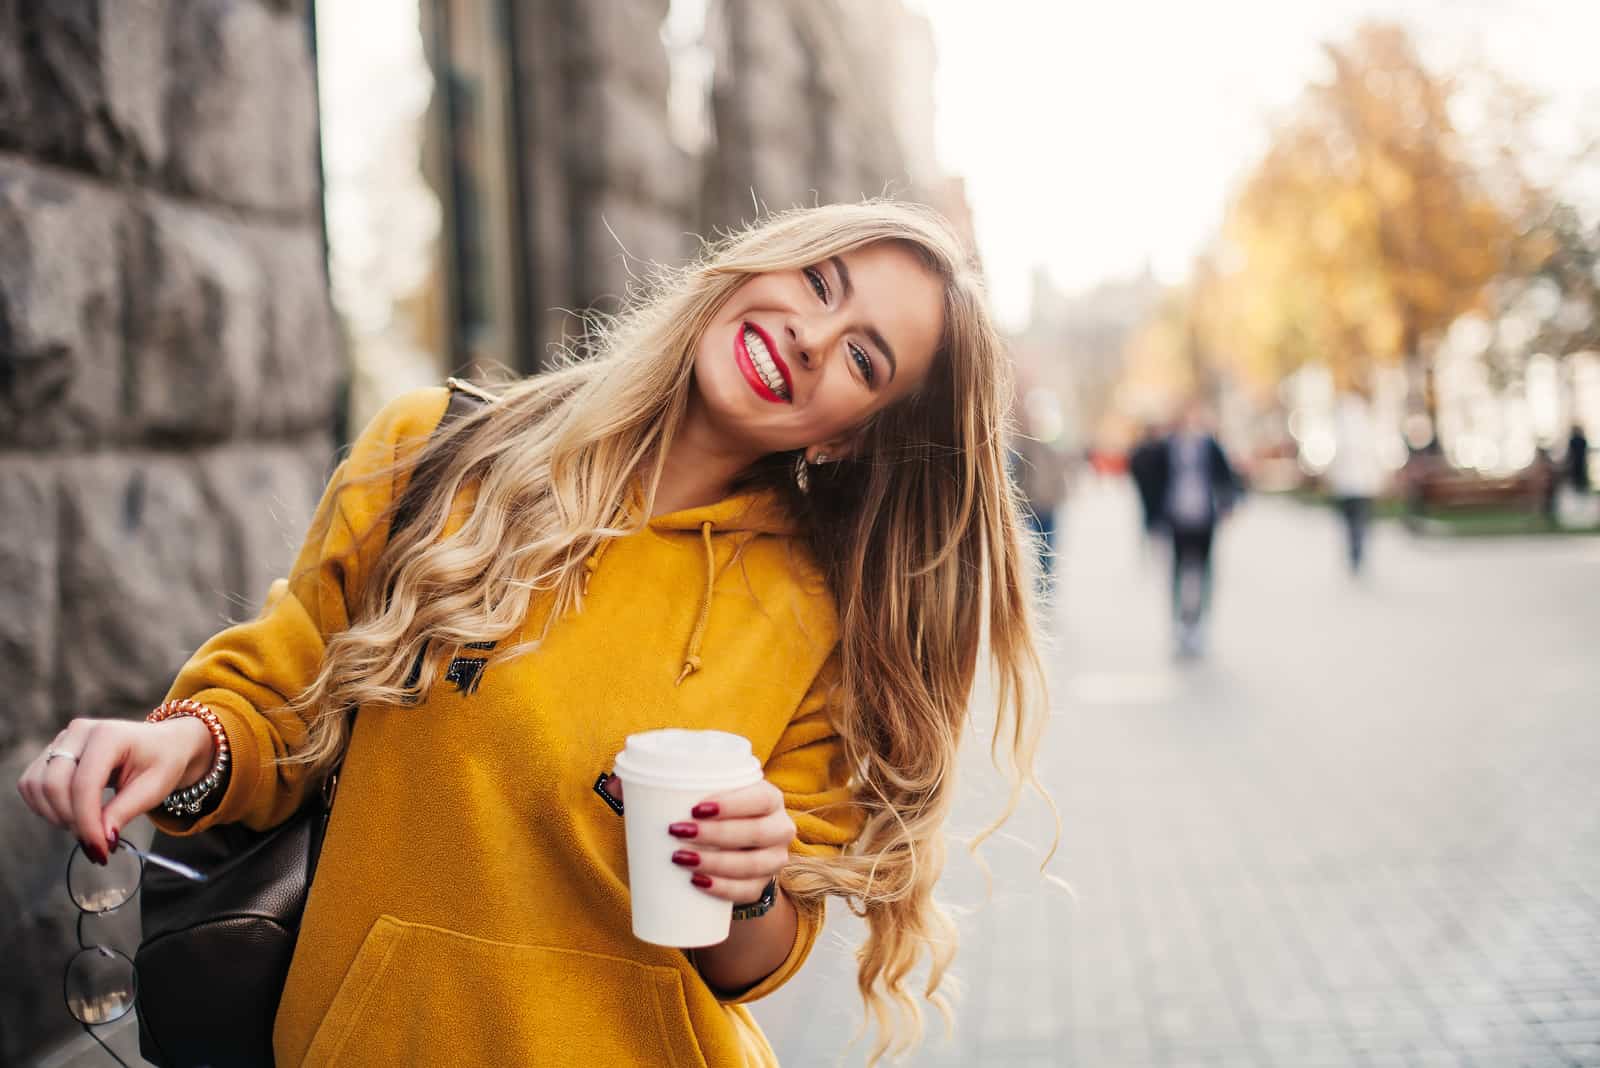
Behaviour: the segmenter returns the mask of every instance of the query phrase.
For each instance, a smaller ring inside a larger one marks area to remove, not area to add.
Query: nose
[[[792,319],[785,325],[785,333],[791,349],[791,364],[797,364],[809,370],[813,367],[813,346],[808,343],[806,330],[800,320]]]
[[[820,364],[822,357],[833,346],[838,330],[825,320],[798,315],[791,318],[785,326],[785,331],[793,356],[791,363],[797,362],[808,370],[815,370]]]

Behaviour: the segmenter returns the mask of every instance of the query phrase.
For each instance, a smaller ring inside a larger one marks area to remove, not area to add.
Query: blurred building
[[[1063,293],[1041,269],[1035,273],[1029,323],[1012,338],[1024,372],[1036,386],[1054,391],[1062,400],[1066,438],[1074,444],[1089,444],[1110,413],[1128,362],[1128,347],[1136,332],[1153,316],[1167,290],[1148,267],[1132,277],[1106,280],[1079,294]]]
[[[358,420],[384,398],[474,361],[534,372],[575,328],[570,311],[612,306],[650,261],[681,262],[703,234],[756,217],[760,209],[881,194],[931,198],[971,230],[959,184],[937,174],[932,158],[931,41],[926,22],[894,0],[343,0],[314,7],[310,0],[89,0],[0,6],[0,337],[0,767],[11,783],[72,716],[137,716],[158,702],[177,667],[210,633],[253,613],[272,578],[285,572],[327,473],[351,386]],[[13,805],[0,812],[0,1064],[27,1063],[75,1029],[61,1002],[60,971],[76,943],[62,876],[70,839]]]
[[[356,420],[394,392],[476,362],[535,372],[582,327],[571,312],[593,308],[612,310],[653,263],[679,263],[696,251],[699,237],[737,226],[770,209],[886,194],[929,201],[958,216],[967,214],[960,187],[939,173],[933,155],[933,41],[927,20],[895,0],[625,0],[592,5],[566,0],[414,0],[323,12],[325,70],[369,62],[372,18],[418,26],[421,40],[410,61],[434,86],[426,112],[398,115],[392,126],[412,143],[420,183],[435,197],[433,240],[421,243],[391,216],[371,219],[358,245],[402,241],[393,254],[345,267],[339,217],[331,217],[337,298],[370,299],[375,279],[398,256],[424,265],[369,328],[351,330],[357,381]],[[371,119],[386,103],[368,92],[328,103],[329,138],[375,136]],[[393,183],[392,170],[329,174],[330,190],[360,204],[361,190]]]

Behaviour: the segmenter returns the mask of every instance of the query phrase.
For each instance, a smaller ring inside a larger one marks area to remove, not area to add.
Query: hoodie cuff
[[[190,698],[209,708],[222,724],[230,749],[230,767],[228,780],[220,802],[208,812],[198,817],[173,816],[158,806],[147,813],[148,818],[163,833],[180,837],[199,833],[215,825],[239,822],[247,811],[263,773],[262,752],[272,753],[270,742],[264,746],[251,727],[251,718],[238,706],[244,703],[239,696],[221,688],[197,692]]]

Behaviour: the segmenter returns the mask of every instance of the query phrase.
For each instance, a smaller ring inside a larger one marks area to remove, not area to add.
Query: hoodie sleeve
[[[183,666],[167,695],[168,699],[190,698],[208,706],[219,717],[229,740],[232,762],[228,784],[218,807],[196,820],[176,819],[158,810],[149,814],[158,827],[170,834],[192,834],[216,824],[237,822],[262,830],[282,822],[299,807],[306,787],[306,768],[281,763],[307,736],[307,721],[284,707],[313,681],[319,671],[327,639],[349,625],[349,611],[386,540],[386,509],[404,484],[384,474],[428,438],[443,415],[450,394],[441,388],[411,392],[388,404],[363,431],[329,482],[289,577],[274,582],[258,617],[226,629],[206,642]]]
[[[786,808],[798,829],[791,853],[814,857],[836,855],[856,839],[862,825],[859,808],[852,803],[848,765],[831,714],[838,686],[838,654],[835,650],[814,681],[765,764],[765,777],[783,792]],[[787,957],[772,973],[753,986],[733,996],[720,998],[726,1003],[739,1004],[758,1000],[779,988],[800,969],[811,952],[824,921],[823,902],[807,905],[796,902],[798,921],[795,942]]]

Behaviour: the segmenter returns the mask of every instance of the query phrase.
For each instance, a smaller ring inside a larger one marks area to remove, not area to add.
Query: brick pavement
[[[1162,620],[1162,566],[1138,555],[1130,500],[1123,486],[1088,489],[1068,511],[1052,666],[1058,698],[1040,769],[1062,808],[1066,831],[1053,871],[1072,884],[1072,897],[1038,880],[1026,843],[1048,837],[1043,808],[1032,805],[987,853],[996,873],[995,898],[986,906],[976,866],[958,855],[946,879],[946,897],[967,908],[958,973],[965,987],[953,1042],[932,1041],[907,1062],[924,1066],[1231,1066],[1600,1065],[1600,715],[1600,539],[1416,542],[1390,527],[1379,530],[1369,579],[1353,584],[1341,571],[1333,517],[1273,501],[1253,501],[1223,537],[1211,655],[1199,665],[1174,664]],[[850,955],[860,929],[839,910],[803,977],[755,1008],[787,1067],[864,1063],[863,1045],[846,1046],[859,1020]],[[998,803],[994,778],[972,759],[963,784],[956,829],[974,830]]]

